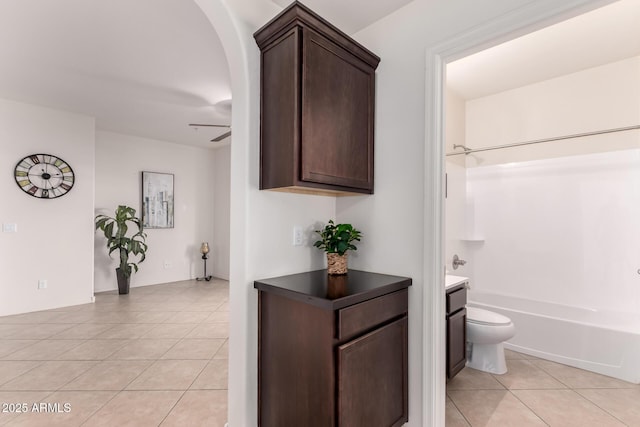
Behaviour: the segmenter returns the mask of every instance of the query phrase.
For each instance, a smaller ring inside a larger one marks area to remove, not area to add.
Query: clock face
[[[58,157],[47,154],[33,154],[26,157],[19,161],[15,168],[14,175],[18,186],[25,192],[36,198],[51,199],[59,197],[70,191],[74,184],[75,178],[72,168],[63,160]]]

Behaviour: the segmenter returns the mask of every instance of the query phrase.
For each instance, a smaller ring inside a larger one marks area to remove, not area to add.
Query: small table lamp
[[[200,248],[200,252],[202,253],[202,257],[204,264],[204,276],[200,278],[196,278],[197,281],[201,281],[203,280],[210,281],[212,277],[211,275],[207,275],[206,263],[208,256],[208,254],[210,251],[209,247],[208,242],[203,242]]]

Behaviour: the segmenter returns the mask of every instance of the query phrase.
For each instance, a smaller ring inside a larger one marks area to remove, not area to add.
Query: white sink
[[[445,275],[445,289],[448,289],[455,286],[465,282],[469,281],[468,277],[449,275],[447,275],[449,274]]]

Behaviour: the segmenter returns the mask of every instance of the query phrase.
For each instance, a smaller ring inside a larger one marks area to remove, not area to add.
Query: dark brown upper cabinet
[[[265,189],[327,195],[352,195],[356,193],[373,194],[375,73],[380,58],[362,46],[299,2],[295,2],[253,35],[261,51],[261,130],[260,189]]]

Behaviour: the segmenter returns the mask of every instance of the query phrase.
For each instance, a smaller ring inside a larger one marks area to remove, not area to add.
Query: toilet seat
[[[498,313],[493,312],[475,307],[466,306],[467,314],[467,322],[482,325],[494,325],[499,326],[512,324],[509,318]]]

